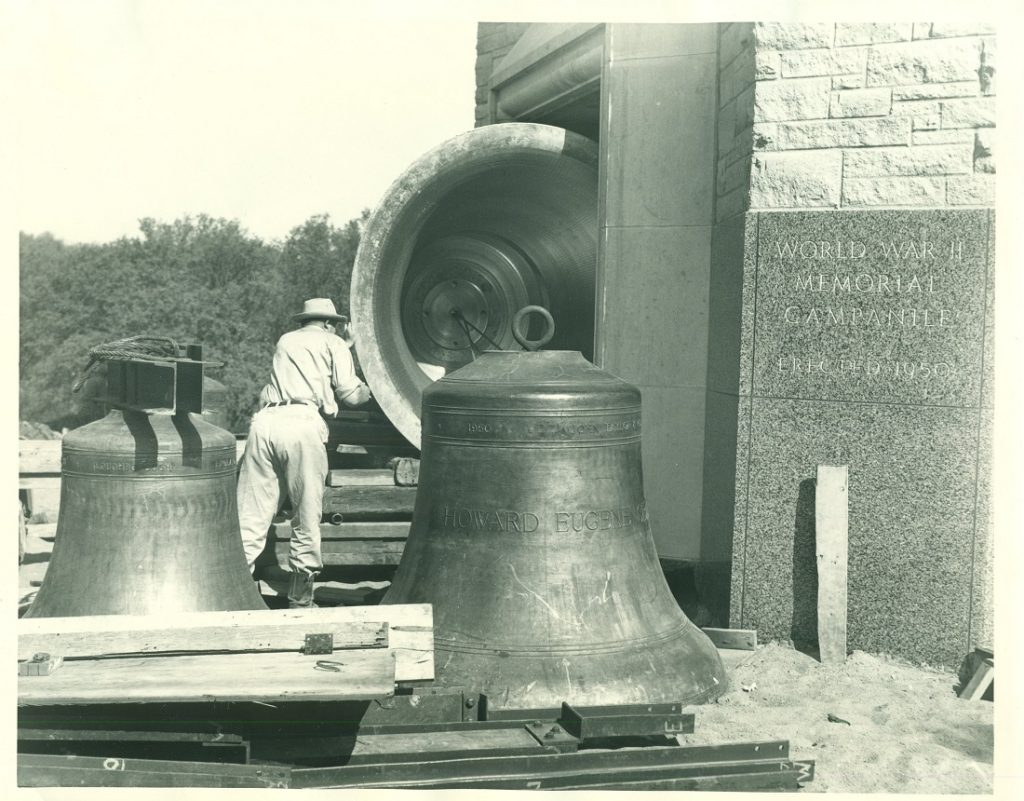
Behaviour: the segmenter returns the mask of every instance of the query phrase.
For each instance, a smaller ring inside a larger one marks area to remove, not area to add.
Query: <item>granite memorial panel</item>
[[[814,478],[818,464],[849,464],[849,648],[898,654],[925,662],[955,664],[967,652],[978,626],[975,555],[979,553],[979,514],[986,506],[988,456],[983,429],[990,424],[982,393],[992,356],[985,346],[990,313],[991,215],[987,210],[905,210],[758,213],[747,218],[756,231],[756,257],[748,260],[744,304],[752,306],[753,325],[745,327],[740,356],[752,379],[748,393],[740,387],[736,475],[738,500],[733,546],[732,625],[758,628],[761,638],[814,644],[817,588],[814,541]]]

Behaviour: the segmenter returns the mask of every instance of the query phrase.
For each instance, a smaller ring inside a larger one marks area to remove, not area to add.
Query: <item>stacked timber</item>
[[[341,411],[337,420],[328,420],[330,435],[328,446],[331,466],[323,499],[323,517],[321,527],[321,548],[326,573],[335,568],[392,568],[398,565],[409,533],[415,501],[419,466],[418,454],[379,412]],[[292,529],[287,514],[274,522],[267,549],[272,550],[278,567],[286,570]],[[366,456],[361,460],[356,450],[361,450]]]

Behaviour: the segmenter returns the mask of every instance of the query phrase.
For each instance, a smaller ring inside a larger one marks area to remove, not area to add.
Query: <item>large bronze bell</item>
[[[541,708],[567,702],[585,705],[668,702],[702,703],[726,689],[726,675],[714,645],[681,611],[669,590],[658,561],[645,507],[641,463],[641,406],[639,389],[590,364],[578,351],[505,352],[490,351],[424,389],[420,480],[409,540],[385,603],[433,603],[436,682],[485,694],[490,708]]]
[[[415,447],[420,445],[420,394],[431,381],[468,363],[483,349],[518,349],[511,331],[512,315],[526,305],[539,304],[549,308],[559,322],[559,331],[549,347],[592,354],[594,339],[594,302],[598,233],[598,147],[593,141],[563,129],[534,123],[505,123],[481,127],[458,136],[427,152],[393,182],[364,228],[354,266],[351,294],[352,317],[358,326],[360,363],[377,400],[393,424]]]
[[[26,617],[120,614],[144,615],[196,611],[224,611],[266,608],[247,569],[239,532],[235,490],[235,437],[196,413],[158,413],[113,409],[104,418],[69,432],[63,439],[61,497],[56,537],[45,579]]]

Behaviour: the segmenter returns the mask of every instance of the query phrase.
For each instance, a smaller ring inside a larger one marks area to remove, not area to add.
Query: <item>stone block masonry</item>
[[[757,629],[762,637],[812,644],[816,636],[814,477],[818,464],[847,464],[850,470],[849,647],[953,666],[992,628],[989,492],[992,386],[992,245],[994,235],[996,35],[988,24],[880,23],[749,23],[722,25],[717,164],[716,225],[710,298],[708,423],[717,450],[705,450],[702,558],[716,561],[727,554],[731,572],[729,625]]]
[[[737,148],[747,145],[736,137],[747,130],[737,126],[740,92],[753,86],[749,143],[751,162],[749,210],[886,206],[917,207],[991,205],[994,194],[996,38],[993,26],[983,23],[757,23],[723,23],[720,75],[728,84],[728,92],[720,92],[719,190],[735,191]],[[742,50],[744,41],[753,47],[751,70]],[[734,213],[745,206],[731,197],[727,208]]]

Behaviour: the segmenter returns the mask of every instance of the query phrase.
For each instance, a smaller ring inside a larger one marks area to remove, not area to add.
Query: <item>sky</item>
[[[328,213],[338,225],[375,206],[393,180],[424,152],[473,126],[475,41],[477,19],[690,21],[797,16],[811,9],[826,17],[819,2],[743,3],[674,0],[508,0],[386,0],[31,0],[0,0],[0,56],[12,56],[14,79],[0,108],[16,110],[4,134],[13,140],[14,226],[29,233],[50,232],[67,242],[102,242],[137,233],[140,217],[171,221],[189,213],[234,219],[263,239],[279,239],[314,214]],[[951,2],[932,0],[922,8],[904,4],[905,11],[943,13]]]
[[[38,1],[15,5],[18,80],[15,85],[16,225],[28,233],[50,232],[67,242],[102,242],[138,233],[138,219],[149,216],[165,221],[200,213],[237,220],[251,233],[268,240],[282,238],[312,215],[327,212],[337,225],[374,206],[394,179],[425,151],[474,126],[476,24],[471,17],[431,13],[425,18],[354,12],[355,4],[336,2],[150,2],[146,0],[95,0],[77,3]]]

